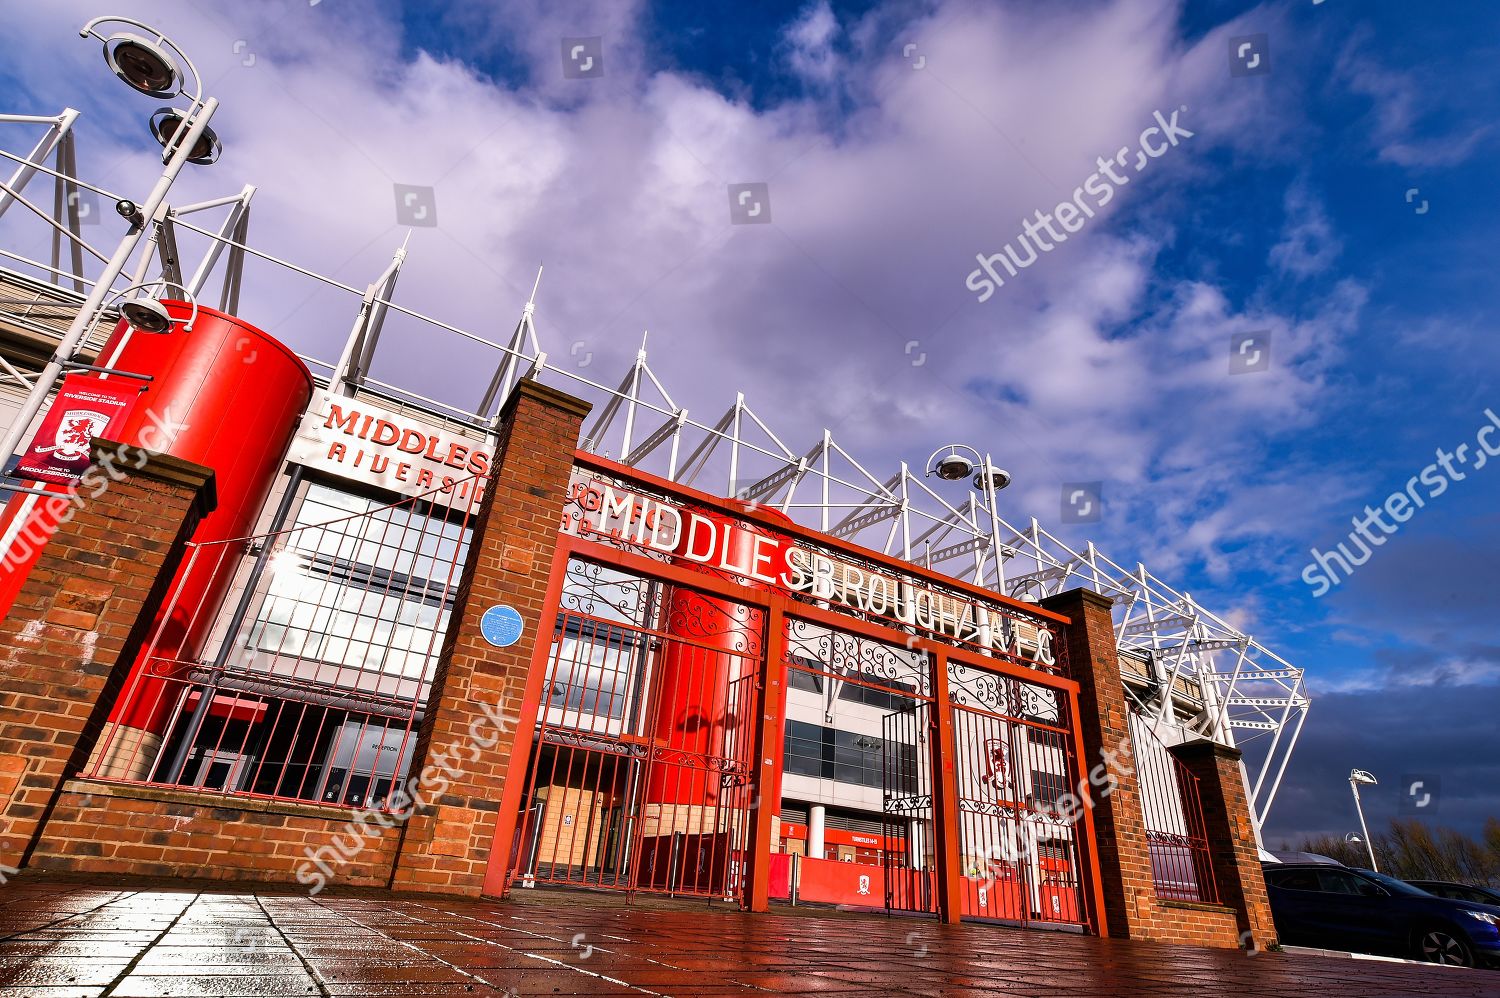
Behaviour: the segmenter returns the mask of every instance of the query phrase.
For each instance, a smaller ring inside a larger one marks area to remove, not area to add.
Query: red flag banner
[[[99,435],[108,438],[121,428],[140,393],[139,385],[129,380],[102,380],[95,376],[71,374],[66,377],[31,444],[12,474],[43,482],[74,485],[89,466],[91,441]]]

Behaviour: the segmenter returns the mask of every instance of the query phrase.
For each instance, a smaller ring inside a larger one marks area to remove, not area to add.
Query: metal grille
[[[377,810],[400,810],[416,735],[467,551],[469,510],[448,512],[419,498],[383,505],[313,485],[304,496],[298,524],[280,532],[223,542],[188,545],[184,562],[84,772],[91,778]],[[225,605],[227,581],[237,573],[243,576],[241,592]]]
[[[1218,903],[1219,898],[1212,868],[1197,778],[1168,749],[1153,731],[1150,722],[1132,710],[1130,714],[1130,729],[1135,757],[1156,896],[1166,900]]]
[[[883,807],[885,814],[884,834],[886,841],[903,840],[904,850],[885,849],[882,856],[888,910],[936,913],[933,801],[933,785],[928,741],[932,727],[932,701],[915,699],[908,708],[893,712],[883,717]],[[910,751],[897,750],[905,745]]]
[[[548,655],[546,680],[512,868],[522,882],[739,899],[753,797],[754,705],[764,654],[764,611],[574,558],[568,566],[562,605]]]
[[[866,865],[871,883],[883,883],[885,907],[894,910],[934,912],[932,796],[928,734],[931,715],[931,679],[928,655],[891,641],[883,641],[791,615],[785,621],[783,653],[789,688],[789,715],[794,704],[817,709],[826,724],[816,726],[788,720],[788,735],[809,727],[822,734],[821,743],[810,746],[814,754],[822,753],[822,768],[807,772],[790,747],[786,755],[786,775],[805,775],[838,785],[844,803],[866,799],[873,818],[868,821],[830,810],[827,827],[870,831],[881,836],[878,865]]]
[[[960,670],[970,674],[966,683],[952,685],[952,710],[959,825],[960,859],[966,879],[961,901],[964,915],[1023,923],[1082,923],[1080,825],[1083,804],[1069,805],[1078,785],[1069,717],[1058,692],[997,674],[950,664],[950,674]]]

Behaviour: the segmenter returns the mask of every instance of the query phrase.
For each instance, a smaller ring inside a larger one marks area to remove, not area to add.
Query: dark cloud
[[[1384,828],[1392,817],[1419,817],[1432,824],[1477,834],[1488,816],[1500,816],[1500,686],[1440,685],[1317,695],[1263,835],[1267,846],[1274,849],[1284,843],[1298,844],[1304,835],[1326,833],[1342,836],[1359,828],[1348,780],[1350,769],[1359,768],[1374,774],[1381,783],[1361,790],[1370,829]],[[1417,811],[1406,796],[1411,781],[1419,779],[1427,784],[1419,793],[1441,787],[1428,807]]]

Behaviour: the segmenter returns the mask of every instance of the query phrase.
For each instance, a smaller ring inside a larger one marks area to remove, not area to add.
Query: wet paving
[[[753,917],[727,907],[572,893],[518,891],[515,901],[495,903],[369,893],[304,895],[241,887],[107,886],[22,879],[0,889],[0,997],[142,996],[797,995],[1194,996],[1318,996],[1500,996],[1500,973],[1273,953],[1247,954],[978,925],[948,927],[925,921],[784,910]]]

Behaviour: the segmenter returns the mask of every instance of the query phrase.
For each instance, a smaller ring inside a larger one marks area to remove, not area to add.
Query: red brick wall
[[[1203,740],[1172,747],[1171,751],[1198,779],[1205,825],[1210,847],[1210,860],[1221,900],[1236,910],[1240,939],[1262,950],[1275,942],[1276,936],[1240,762],[1241,754],[1238,749]]]
[[[369,822],[351,830],[351,811],[276,802],[235,802],[236,806],[223,806],[227,801],[186,791],[131,787],[75,779],[66,785],[42,833],[29,866],[38,870],[140,875],[304,884],[319,891],[324,882],[368,886],[386,886],[401,829]],[[309,858],[310,850],[324,862],[322,866]]]
[[[1113,751],[1126,765],[1113,768],[1117,787],[1105,798],[1096,793],[1093,813],[1108,932],[1122,937],[1220,947],[1240,946],[1237,915],[1233,907],[1162,901],[1156,898],[1139,785],[1130,757],[1129,709],[1119,665],[1110,599],[1088,590],[1074,589],[1042,601],[1045,608],[1068,616],[1072,622],[1063,629],[1072,677],[1080,683],[1078,722],[1086,756],[1078,762],[1085,774]]]
[[[1080,682],[1078,723],[1085,753],[1078,766],[1086,774],[1111,751],[1127,763],[1114,769],[1117,787],[1107,798],[1095,794],[1093,813],[1105,907],[1105,922],[1111,935],[1139,938],[1146,932],[1150,912],[1140,910],[1137,901],[1143,897],[1155,900],[1139,787],[1127,754],[1131,748],[1126,696],[1118,664],[1110,599],[1085,589],[1074,589],[1042,601],[1045,608],[1068,616],[1072,622],[1063,629],[1072,679]]]
[[[1185,902],[1163,901],[1156,899],[1153,894],[1139,896],[1138,932],[1135,938],[1219,948],[1236,948],[1242,946],[1236,915],[1233,909],[1220,905],[1198,905]]]
[[[426,785],[429,773],[448,784],[433,808],[412,815],[392,882],[397,889],[478,895],[483,888],[499,817],[514,821],[514,800],[503,800],[512,755],[530,752],[531,725],[517,726],[536,642],[543,635],[550,640],[557,608],[547,604],[547,590],[573,456],[589,404],[530,380],[519,383],[502,414],[503,428],[496,446],[496,470],[473,529],[470,553],[456,597],[455,607],[415,752]],[[484,640],[479,627],[482,611],[499,603],[516,607],[526,625],[519,643],[499,649]],[[478,753],[472,748],[476,731],[483,739],[500,738],[498,743]],[[503,734],[497,728],[496,716],[512,719]]]
[[[23,868],[64,780],[83,765],[171,579],[184,544],[202,515],[214,507],[212,471],[194,464],[95,439],[94,459],[110,468],[108,488],[95,497],[91,485],[80,491],[81,504],[42,550],[0,632],[0,764],[0,864]]]

